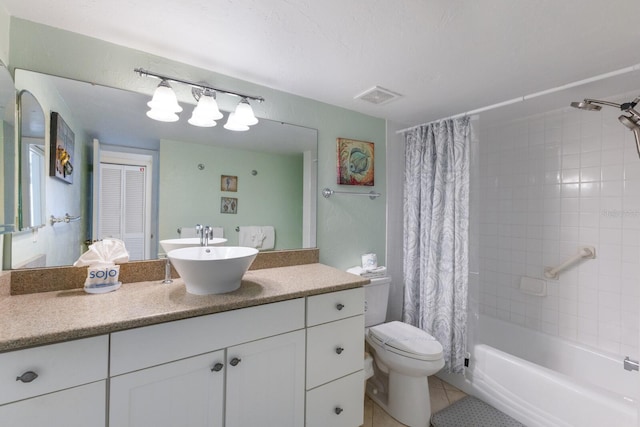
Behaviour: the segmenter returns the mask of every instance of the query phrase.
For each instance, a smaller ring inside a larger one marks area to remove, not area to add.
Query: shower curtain
[[[466,348],[468,269],[469,181],[470,121],[468,117],[449,119],[421,126],[405,132],[404,239],[404,291],[403,320],[428,332],[442,344],[446,369],[450,372],[459,373],[463,371]]]

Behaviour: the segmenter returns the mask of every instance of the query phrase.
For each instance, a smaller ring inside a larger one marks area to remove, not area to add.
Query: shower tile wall
[[[619,355],[638,356],[640,293],[640,165],[633,136],[617,119],[618,111],[586,112],[568,108],[482,129],[480,135],[479,177],[480,181],[479,213],[480,311],[485,314]],[[596,246],[597,256],[561,273],[559,280],[547,280],[548,295],[544,297],[526,295],[519,290],[520,276],[543,278],[544,267],[557,265],[578,251],[582,244]]]

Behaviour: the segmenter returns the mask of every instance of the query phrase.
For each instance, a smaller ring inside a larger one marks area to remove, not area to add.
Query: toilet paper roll
[[[370,253],[362,255],[362,268],[365,270],[371,270],[377,268],[377,255],[374,253]]]

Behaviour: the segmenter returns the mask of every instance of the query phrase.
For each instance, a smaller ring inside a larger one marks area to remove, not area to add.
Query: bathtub
[[[613,426],[620,427],[637,427],[637,396],[640,383],[638,372],[628,372],[623,369],[622,358],[603,354],[573,343],[486,316],[480,316],[478,335],[479,344],[473,345],[470,364],[464,375],[437,374],[444,380],[485,401],[530,427],[566,427],[570,426],[589,427]]]

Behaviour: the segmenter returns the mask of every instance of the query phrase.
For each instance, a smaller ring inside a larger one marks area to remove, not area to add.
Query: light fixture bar
[[[141,76],[145,76],[167,81],[170,82],[174,82],[184,84],[195,88],[204,90],[208,89],[209,90],[234,96],[241,98],[253,100],[261,103],[265,101],[264,97],[244,94],[243,93],[235,92],[206,85],[172,77],[156,73],[140,68],[136,68],[133,70]]]

